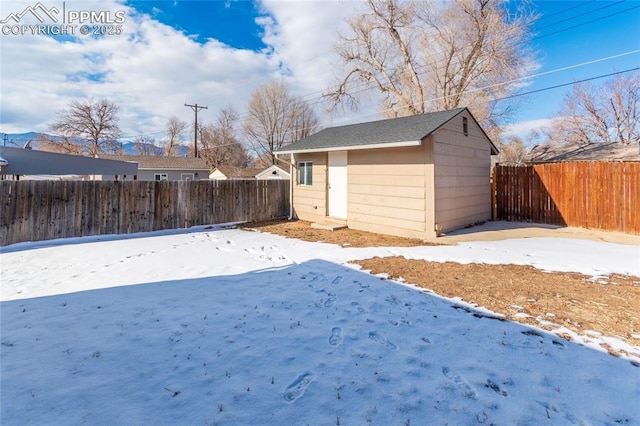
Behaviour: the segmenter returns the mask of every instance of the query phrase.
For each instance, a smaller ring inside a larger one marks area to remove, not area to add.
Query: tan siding
[[[299,161],[313,161],[313,167],[312,176],[313,181],[311,186],[297,184],[297,176],[298,170],[294,167],[294,173],[292,177],[294,214],[299,219],[309,221],[321,221],[326,215],[327,206],[326,199],[327,158],[327,153],[310,153],[308,154],[295,154],[295,161],[296,167]]]
[[[469,116],[469,136],[464,136],[462,126],[462,116],[458,116],[434,134],[435,184],[435,220],[437,224],[439,234],[481,221],[485,221],[491,219],[490,174],[490,147],[482,131]]]
[[[370,194],[374,193],[374,186],[375,188],[375,193],[380,196],[392,196],[405,198],[424,199],[424,190],[423,185],[417,186],[387,186],[381,187],[370,183],[364,184],[357,184],[349,182],[351,193],[358,194]]]
[[[406,188],[404,187],[424,188],[424,173],[420,176],[391,176],[376,174],[376,169],[371,169],[371,174],[360,174],[352,175],[350,171],[352,167],[349,165],[348,185],[355,184],[369,184],[374,187],[399,187]]]
[[[372,195],[352,192],[351,196],[349,198],[349,202],[355,205],[362,205],[374,207],[388,207],[401,208],[407,210],[416,210],[424,213],[425,205],[425,201],[424,196],[419,198],[395,196],[381,195],[380,194]]]
[[[426,238],[432,236],[426,234],[425,165],[427,150],[424,146],[360,151],[350,151],[348,161],[348,224],[350,228],[416,238]]]

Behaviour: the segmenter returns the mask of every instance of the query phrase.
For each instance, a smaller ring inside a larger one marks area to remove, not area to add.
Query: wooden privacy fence
[[[260,221],[286,217],[289,212],[289,182],[281,180],[214,180],[210,181],[137,181],[121,182],[99,181],[0,181],[1,206],[0,219],[0,242],[2,246],[19,242],[107,234],[120,234],[182,228],[199,225],[245,221]]]
[[[494,211],[494,218],[500,220],[529,222],[609,230],[635,234],[640,234],[640,163],[622,162],[567,162],[525,166],[496,166],[493,177]]]

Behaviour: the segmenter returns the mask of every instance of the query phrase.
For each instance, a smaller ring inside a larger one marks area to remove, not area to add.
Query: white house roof
[[[419,145],[423,139],[430,135],[465,110],[471,115],[467,108],[458,108],[451,110],[441,111],[417,115],[342,126],[327,128],[293,143],[275,152],[279,154],[288,154],[302,152],[319,152],[352,149],[367,149]],[[487,137],[493,151],[498,151]]]

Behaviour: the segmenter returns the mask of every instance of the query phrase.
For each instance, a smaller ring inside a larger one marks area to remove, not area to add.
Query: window
[[[154,175],[154,179],[157,181],[167,181],[168,179],[168,175],[165,173],[159,173]]]
[[[312,185],[312,162],[299,162],[298,166],[297,185]]]
[[[192,173],[181,173],[181,180],[194,180],[194,174]]]
[[[468,136],[468,121],[467,117],[463,117],[462,119],[463,125],[463,132],[464,136]]]

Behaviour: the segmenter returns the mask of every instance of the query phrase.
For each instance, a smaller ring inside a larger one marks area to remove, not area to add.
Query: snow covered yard
[[[345,264],[351,260],[394,255],[441,261],[530,264],[541,269],[579,272],[594,275],[614,273],[640,275],[639,248],[609,243],[539,238],[461,244],[457,246],[359,249],[287,239],[275,235],[231,229],[198,229],[189,231],[77,239],[12,245],[1,250],[0,357],[1,424],[6,425],[39,424],[310,424],[314,425],[539,424],[640,424],[640,348],[635,348],[636,358],[621,359],[536,329],[496,319],[491,313],[472,314],[465,305],[363,272]]]

